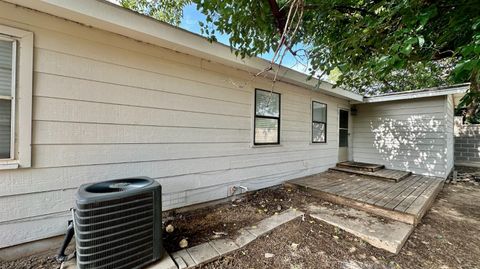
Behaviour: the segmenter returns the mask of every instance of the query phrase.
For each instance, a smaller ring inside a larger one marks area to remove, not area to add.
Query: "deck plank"
[[[377,206],[384,207],[394,199],[400,195],[407,189],[408,189],[412,186],[416,186],[414,185],[418,184],[418,178],[416,175],[412,180],[411,184],[408,184],[394,190],[386,194],[383,198],[379,200],[374,203]]]
[[[440,190],[443,186],[444,182],[443,180],[438,179],[434,181],[434,184],[430,185],[422,194],[417,197],[415,201],[411,204],[405,212],[410,214],[414,214],[417,218],[421,218],[426,211],[431,205],[435,199],[436,196]]]
[[[407,197],[400,203],[394,208],[395,210],[405,212],[412,203],[426,190],[433,184],[435,184],[435,180],[433,179],[426,179],[422,185],[415,190],[412,194]]]
[[[427,182],[428,184],[428,179],[422,178],[424,177],[419,177],[419,179],[413,184],[406,188],[400,193],[395,197],[391,199],[388,203],[383,206],[390,209],[393,209],[398,205],[404,200],[410,196],[412,196],[414,192],[424,184]]]

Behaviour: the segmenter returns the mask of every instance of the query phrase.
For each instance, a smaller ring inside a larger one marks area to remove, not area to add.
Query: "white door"
[[[338,141],[339,145],[338,160],[339,162],[348,161],[349,159],[349,148],[350,144],[349,137],[350,134],[349,129],[349,116],[350,112],[348,110],[340,109],[339,110],[339,130],[338,135],[339,133]]]

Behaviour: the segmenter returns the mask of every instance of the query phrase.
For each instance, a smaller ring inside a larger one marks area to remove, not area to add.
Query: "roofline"
[[[403,92],[389,93],[381,95],[369,97],[364,97],[363,102],[355,102],[356,104],[363,103],[374,103],[392,101],[413,99],[420,98],[440,96],[453,94],[464,93],[469,89],[469,83],[465,84],[461,84],[443,87],[432,88],[410,91]]]
[[[211,42],[199,35],[137,13],[104,0],[38,0],[34,1],[28,0],[1,0],[57,16],[89,26],[125,36],[141,41],[205,59],[246,71],[256,73],[264,69],[271,63],[267,60],[256,57],[242,59],[234,55],[229,47],[218,42]],[[309,75],[281,66],[279,72],[281,74],[280,81],[307,88],[320,91],[325,94],[357,102],[363,101],[363,96],[334,86],[330,83],[314,78],[308,79]],[[274,76],[271,70],[268,75]],[[320,87],[317,86],[320,81]]]

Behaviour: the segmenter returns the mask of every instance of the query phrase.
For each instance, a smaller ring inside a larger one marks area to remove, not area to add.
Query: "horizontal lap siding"
[[[365,104],[358,105],[358,113],[353,118],[354,122],[353,135],[353,156],[355,161],[383,164],[388,168],[411,171],[419,174],[445,177],[446,173],[448,151],[446,143],[449,138],[450,123],[445,118],[446,104],[445,97],[433,97],[431,98],[422,98],[410,100]]]
[[[335,164],[337,157],[337,107],[349,105],[345,101],[282,83],[277,83],[276,90],[282,94],[281,131],[281,147],[252,147],[252,123],[254,88],[270,89],[271,82],[260,77],[252,81],[250,74],[197,58],[86,27],[0,2],[0,23],[34,32],[35,36],[34,93],[32,147],[32,168],[0,171],[0,248],[64,233],[76,189],[80,184],[124,177],[147,176],[154,178],[163,185],[163,210],[226,197],[231,186],[242,184],[252,190],[278,184],[286,180],[324,171]],[[311,144],[311,100],[320,101],[328,105],[328,144]]]

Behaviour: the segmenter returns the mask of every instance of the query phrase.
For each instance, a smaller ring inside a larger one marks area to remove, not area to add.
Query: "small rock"
[[[186,239],[182,239],[179,243],[180,248],[183,248],[181,249],[188,247],[188,241]]]
[[[275,255],[271,253],[265,253],[265,258],[273,258]]]
[[[165,229],[167,233],[172,233],[174,230],[174,226],[172,224],[168,224],[170,225],[167,225]]]
[[[278,205],[277,207],[277,211],[281,211],[282,209],[281,205]]]
[[[358,255],[359,259],[363,259],[361,260],[366,259],[366,254],[360,254]]]
[[[292,250],[295,251],[298,249],[299,244],[293,243],[291,245]]]
[[[378,263],[379,263],[377,258],[374,256],[370,256],[370,258],[373,262]]]
[[[352,246],[349,250],[350,253],[353,253],[357,250],[356,247]]]
[[[340,239],[339,238],[338,236],[334,235],[333,234],[333,238],[336,240]]]

